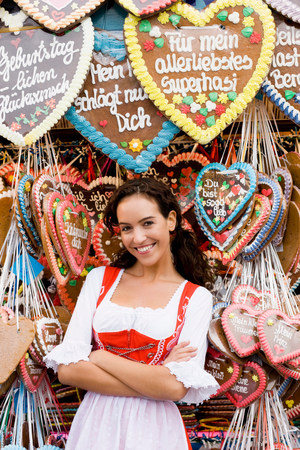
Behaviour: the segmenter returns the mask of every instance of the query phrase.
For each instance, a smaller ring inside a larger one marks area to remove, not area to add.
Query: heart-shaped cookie
[[[59,33],[74,25],[88,15],[92,14],[106,0],[81,0],[79,5],[71,0],[47,0],[40,3],[33,0],[14,0],[27,14],[44,27],[54,32]]]
[[[1,361],[5,362],[0,365],[0,383],[4,383],[14,371],[35,337],[35,328],[34,324],[30,319],[23,317],[19,317],[18,321],[14,318],[5,323],[0,319],[0,353]]]
[[[299,259],[300,241],[300,236],[294,230],[299,230],[300,226],[300,211],[298,207],[294,202],[290,202],[287,216],[285,233],[284,234],[282,243],[282,247],[277,248],[278,255],[284,272],[286,274],[291,270],[295,263],[296,259]]]
[[[47,368],[42,366],[30,357],[30,355],[27,351],[21,360],[17,368],[17,372],[30,392],[36,392],[45,376],[47,372]]]
[[[35,337],[32,343],[32,347],[34,352],[31,353],[31,347],[29,350],[35,360],[35,352],[39,358],[38,362],[42,361],[44,356],[46,356],[53,348],[61,343],[63,339],[63,331],[60,323],[58,319],[54,318],[44,317],[39,317],[34,319],[34,323],[36,328],[36,332]]]
[[[291,420],[300,414],[300,383],[296,381],[293,381],[289,386],[286,391],[281,398],[284,407],[287,415],[288,419]]]
[[[192,6],[178,2],[167,11],[143,21],[130,15],[126,18],[124,26],[125,40],[134,73],[146,92],[157,107],[179,127],[196,141],[205,144],[209,142],[238,117],[254,97],[269,70],[274,46],[275,29],[271,12],[265,4],[259,0],[250,1],[246,0],[230,2],[230,6],[223,0],[217,0],[200,12]]]
[[[110,265],[113,261],[114,257],[123,247],[121,236],[118,234],[112,235],[101,219],[97,224],[94,230],[93,235],[92,242],[95,253],[99,260],[104,265]]]
[[[16,44],[14,32],[1,33],[1,48],[6,56],[2,71],[2,88],[3,96],[0,120],[0,134],[16,145],[22,147],[34,143],[49,130],[65,113],[78,94],[88,71],[93,49],[93,35],[94,31],[91,19],[87,19],[75,29],[58,37],[54,35],[36,27],[36,23],[27,17],[22,30],[18,32],[17,42]],[[28,30],[33,32],[28,36]]]
[[[94,54],[89,73],[80,94],[75,100],[74,105],[65,116],[82,135],[86,137],[94,146],[123,166],[138,173],[146,171],[155,159],[169,143],[179,130],[173,123],[166,120],[149,99],[134,76],[128,59],[126,55],[124,42],[117,39],[103,31],[100,36],[96,37]],[[116,51],[120,51],[123,44],[123,54],[116,59],[105,52],[106,48],[115,46]]]
[[[291,318],[283,312],[279,310],[267,310],[258,318],[257,325],[257,329],[262,348],[267,357],[272,364],[279,364],[298,357],[300,356],[300,318]]]
[[[241,357],[245,357],[258,352],[261,346],[258,335],[257,328],[257,319],[261,312],[253,309],[244,304],[232,304],[225,309],[221,318],[223,328],[228,341],[236,353]]]
[[[257,186],[257,177],[256,172],[250,164],[238,162],[228,168],[218,163],[214,163],[210,164],[200,171],[196,181],[195,198],[198,208],[208,226],[215,232],[219,232],[228,226],[243,213],[252,198]]]
[[[291,174],[287,168],[283,167],[278,167],[272,172],[271,177],[277,181],[280,185],[288,207],[291,200],[293,185],[293,180]],[[284,233],[286,228],[286,224],[287,216],[286,216],[283,224],[277,235],[273,241],[273,245],[278,246],[282,241]]]
[[[13,215],[13,202],[14,190],[7,190],[0,193],[0,209],[1,213],[0,230],[0,249],[1,249],[5,241],[6,236],[10,228]],[[5,259],[5,253],[2,260],[0,264],[3,264]]]
[[[273,308],[275,307],[279,307],[279,301],[274,297],[270,291],[262,291],[258,290],[252,286],[246,284],[242,284],[235,287],[231,295],[232,303],[245,304],[254,309],[260,310],[260,311]]]
[[[82,205],[75,205],[67,199],[57,204],[55,219],[56,225],[56,230],[62,247],[70,268],[75,275],[80,275],[84,268],[89,252],[91,241],[91,224],[88,212]]]
[[[264,370],[259,364],[253,362],[249,362],[244,364],[242,368],[242,372],[241,376],[235,385],[228,391],[225,394],[232,402],[237,408],[244,408],[253,402],[260,397],[263,393],[266,387],[267,383],[267,379],[266,374]]]
[[[262,85],[262,89],[270,99],[281,111],[298,125],[300,124],[300,93],[299,95],[300,86],[298,60],[297,55],[300,50],[300,45],[299,41],[296,37],[299,33],[300,29],[300,25],[286,20],[283,16],[274,13],[275,23],[276,21],[277,36],[276,45],[271,67],[266,80]],[[298,5],[298,16],[300,11],[300,7]]]
[[[142,17],[154,14],[159,12],[166,8],[177,0],[120,0],[116,0],[124,9],[138,17]]]
[[[160,155],[147,171],[139,175],[134,175],[135,178],[141,177],[143,178],[152,177],[168,185],[170,189],[177,199],[183,214],[189,210],[194,205],[195,189],[195,185],[198,173],[204,167],[208,165],[209,161],[205,156],[200,153],[194,152],[182,152],[174,156]],[[129,171],[128,176],[130,180],[133,176]]]
[[[279,12],[283,15],[289,18],[294,22],[300,23],[300,6],[298,0],[266,0],[266,4],[267,3],[273,8]]]
[[[242,366],[231,360],[219,351],[215,349],[210,346],[208,346],[205,363],[205,370],[213,375],[217,381],[220,385],[220,387],[214,396],[218,396],[230,389],[238,380],[241,374],[241,370]]]

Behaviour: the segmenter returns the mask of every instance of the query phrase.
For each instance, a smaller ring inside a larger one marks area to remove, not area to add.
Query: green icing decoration
[[[253,31],[253,28],[251,27],[247,27],[243,29],[242,30],[241,32],[244,37],[248,38],[252,35]]]
[[[65,270],[62,266],[59,270],[62,275],[64,275],[65,271]]]
[[[215,125],[215,117],[213,116],[211,116],[205,119],[205,120],[208,127],[210,127],[214,125]]]
[[[158,38],[154,40],[154,45],[155,43],[156,47],[161,48],[164,46],[164,39],[162,38]]]
[[[180,22],[181,16],[177,15],[178,14],[174,14],[170,16],[169,19],[169,20],[172,24],[173,25],[175,26]]]
[[[187,96],[183,98],[182,103],[183,103],[187,105],[191,105],[193,102],[194,101],[192,96]]]
[[[89,227],[85,227],[85,231],[88,233],[90,230],[90,228]]]
[[[290,100],[291,99],[296,95],[293,91],[289,90],[285,90],[285,96],[286,100]]]
[[[75,279],[71,280],[69,282],[70,287],[71,286],[76,286],[77,282],[77,280]]]
[[[148,146],[152,141],[153,140],[144,140],[143,143],[144,146]]]
[[[256,216],[258,217],[260,215],[260,211],[256,211]]]
[[[234,101],[237,97],[237,93],[233,91],[232,91],[227,94],[228,98],[230,101]]]
[[[218,94],[215,92],[213,92],[209,94],[209,97],[212,102],[216,102],[218,98]]]
[[[236,199],[235,202],[237,204],[241,201],[238,199]]]
[[[206,117],[208,113],[208,109],[206,108],[200,108],[200,111],[199,111],[201,115],[204,115],[202,116]]]
[[[219,20],[224,22],[227,18],[228,16],[228,12],[224,10],[220,12],[217,16],[217,17]]]
[[[128,146],[127,142],[120,142],[121,147],[126,148]]]
[[[142,32],[150,32],[151,30],[151,25],[149,21],[147,20],[142,20],[140,23],[139,27],[139,31]]]
[[[86,266],[86,270],[89,272],[95,267],[92,265],[87,267]]]
[[[216,218],[212,220],[214,221],[213,222],[217,225],[220,223],[220,220],[216,220]]]
[[[282,180],[281,176],[278,176],[278,181],[280,182]]]
[[[201,186],[203,186],[203,181],[200,181],[199,184]]]
[[[251,15],[254,11],[254,9],[250,7],[246,7],[243,9],[243,13],[245,17],[247,17]]]

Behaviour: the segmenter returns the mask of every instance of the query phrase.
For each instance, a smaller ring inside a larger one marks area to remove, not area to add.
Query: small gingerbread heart
[[[110,265],[113,261],[116,254],[123,248],[123,244],[120,235],[116,233],[115,235],[111,234],[101,219],[97,224],[94,230],[92,242],[95,253],[99,260],[104,265]]]
[[[27,389],[31,392],[36,392],[44,378],[47,372],[47,368],[40,365],[35,360],[31,358],[30,354],[27,352],[23,357],[20,362],[17,368],[17,372],[23,381]]]

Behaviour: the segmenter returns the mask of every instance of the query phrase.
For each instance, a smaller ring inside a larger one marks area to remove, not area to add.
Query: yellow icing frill
[[[209,23],[212,18],[222,10],[227,7],[241,6],[250,7],[257,13],[261,22],[263,30],[263,35],[261,47],[261,53],[254,71],[250,79],[243,90],[220,117],[216,121],[215,125],[203,130],[165,98],[164,94],[150,75],[143,59],[143,54],[137,38],[137,33],[136,28],[141,19],[129,14],[125,21],[124,28],[125,41],[128,49],[129,57],[134,73],[153,102],[168,118],[196,141],[202,144],[207,144],[240,115],[249,103],[253,100],[269,70],[275,46],[275,26],[273,17],[270,9],[262,0],[218,0],[211,4],[204,10],[200,12],[188,4],[179,2],[175,4],[168,10],[187,19],[195,26],[204,26]]]

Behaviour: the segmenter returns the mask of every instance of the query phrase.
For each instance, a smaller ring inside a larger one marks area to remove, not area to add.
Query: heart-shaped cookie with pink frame
[[[270,291],[260,291],[252,286],[246,284],[242,284],[235,287],[231,295],[232,303],[245,304],[254,309],[260,310],[260,311],[276,307],[279,307],[279,302]]]
[[[267,378],[266,374],[264,370],[259,364],[253,362],[249,362],[242,366],[242,375],[234,386],[228,391],[225,394],[232,402],[237,408],[244,408],[252,403],[262,395],[267,385]]]
[[[78,94],[88,71],[93,49],[94,33],[91,18],[87,19],[75,29],[58,37],[37,27],[33,20],[22,13],[24,17],[24,23],[20,24],[17,37],[7,29],[1,35],[1,47],[6,61],[1,74],[1,87],[3,95],[0,119],[0,135],[17,145],[21,147],[34,143],[56,124],[58,120],[62,117]],[[16,24],[13,20],[14,16],[12,14],[12,27],[16,30]]]
[[[56,224],[56,230],[65,256],[72,271],[76,275],[80,275],[84,268],[89,252],[91,241],[91,237],[92,233],[91,228],[91,224],[88,212],[82,205],[75,205],[67,199],[58,203],[56,210],[55,220]]]
[[[100,220],[95,227],[92,239],[92,243],[95,253],[99,260],[104,265],[110,265],[113,261],[114,255],[118,253],[123,247],[123,245],[120,234],[112,234],[107,228],[102,220]]]
[[[48,0],[40,2],[37,2],[33,0],[16,0],[14,1],[32,18],[46,28],[57,33],[61,33],[70,27],[74,25],[89,15],[96,11],[97,8],[107,0],[81,0],[79,5],[71,0]]]
[[[39,364],[33,359],[32,359],[30,355],[27,351],[18,365],[17,371],[27,388],[31,392],[36,392],[44,378],[47,372],[47,368]]]
[[[234,0],[229,3],[223,0],[217,0],[200,12],[192,6],[178,2],[168,10],[144,20],[128,15],[124,25],[125,40],[134,74],[137,78],[150,98],[162,113],[196,141],[205,144],[209,142],[238,117],[253,99],[269,70],[275,41],[275,27],[271,11],[261,0]]]

